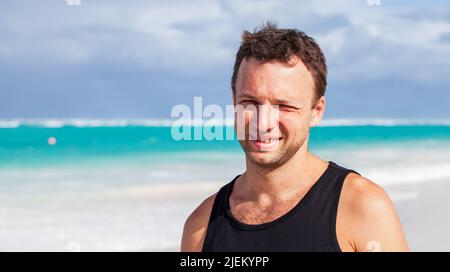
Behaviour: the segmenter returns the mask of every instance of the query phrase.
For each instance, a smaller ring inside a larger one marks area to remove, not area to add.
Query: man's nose
[[[258,110],[258,129],[260,133],[264,133],[269,132],[277,128],[278,126],[279,115],[278,106],[274,105],[269,105],[265,104],[263,105],[259,105]]]

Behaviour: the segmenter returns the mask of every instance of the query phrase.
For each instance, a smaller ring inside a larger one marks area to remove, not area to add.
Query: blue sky
[[[179,1],[138,1],[82,0],[79,6],[68,5],[66,0],[32,1],[0,1],[0,118],[168,118],[173,106],[180,103],[192,105],[194,96],[202,96],[205,104],[212,103],[222,105],[231,103],[230,78],[235,52],[239,45],[242,29],[251,30],[268,19],[277,22],[280,27],[297,28],[304,31],[316,39],[325,52],[329,67],[329,84],[327,90],[327,118],[450,118],[450,5],[444,1],[380,1],[380,6],[368,5],[366,1],[279,1],[233,0],[223,1],[201,0]]]

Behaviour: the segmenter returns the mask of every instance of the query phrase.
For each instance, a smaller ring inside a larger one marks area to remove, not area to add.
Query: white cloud
[[[445,78],[444,74],[449,72],[450,43],[441,37],[450,34],[450,8],[446,11],[448,16],[434,18],[432,8],[425,17],[416,18],[419,10],[430,6],[390,6],[386,3],[376,7],[367,5],[365,1],[261,1],[217,1],[199,0],[195,1],[141,1],[133,2],[113,1],[83,1],[81,6],[73,7],[53,2],[41,3],[34,9],[23,8],[27,3],[8,5],[0,10],[0,35],[6,37],[0,46],[0,58],[15,60],[22,59],[40,59],[47,62],[76,63],[98,62],[109,60],[132,62],[145,67],[161,67],[179,72],[201,72],[226,67],[230,70],[242,29],[251,29],[267,19],[277,21],[283,27],[295,27],[305,30],[316,38],[325,51],[331,68],[330,75],[337,81],[382,79],[388,77],[394,77],[427,82]]]

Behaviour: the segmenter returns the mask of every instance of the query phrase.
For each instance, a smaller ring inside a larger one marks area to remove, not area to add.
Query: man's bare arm
[[[181,244],[181,252],[200,252],[202,249],[205,236],[211,211],[214,201],[216,194],[214,194],[203,201],[190,215],[187,219],[184,226],[183,234]]]
[[[392,202],[384,190],[379,186],[367,179],[358,175],[352,173],[347,176],[342,191],[341,198],[339,203],[337,223],[338,240],[343,251],[409,251],[408,247],[400,221]]]

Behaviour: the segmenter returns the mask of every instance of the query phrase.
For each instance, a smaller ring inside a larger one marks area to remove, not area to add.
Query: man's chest
[[[243,223],[248,224],[261,224],[271,222],[281,217],[289,212],[298,203],[298,199],[294,199],[287,201],[280,201],[272,203],[263,207],[255,204],[251,202],[237,203],[233,203],[233,201],[230,201],[230,205],[231,213],[235,219]]]

